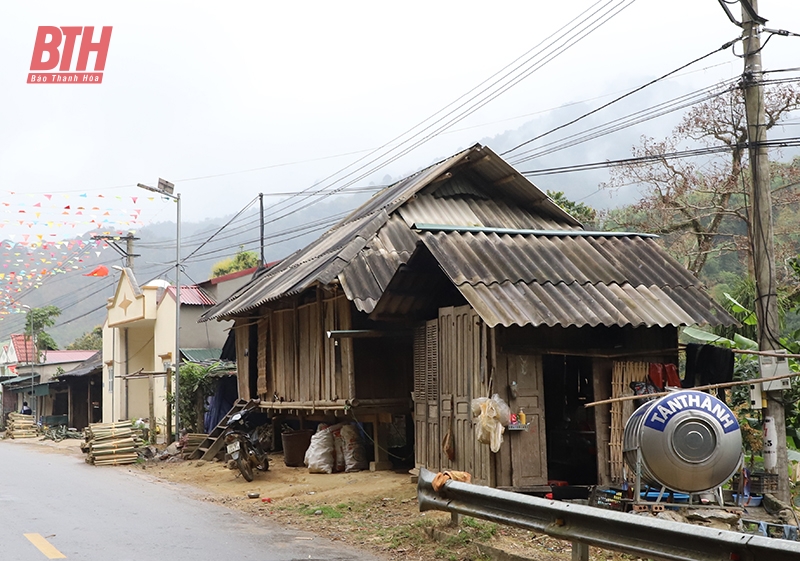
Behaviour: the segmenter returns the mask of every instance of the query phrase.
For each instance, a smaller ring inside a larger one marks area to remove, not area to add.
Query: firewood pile
[[[86,462],[96,465],[121,465],[135,463],[139,457],[138,451],[143,442],[141,430],[133,428],[131,421],[122,421],[114,423],[99,423],[91,424],[84,430],[84,441],[81,445],[81,449],[87,454]]]
[[[15,439],[18,438],[33,438],[38,436],[38,430],[32,415],[16,413],[10,413],[8,419],[8,425],[6,433],[6,437]]]
[[[207,437],[207,434],[203,433],[188,433],[181,437],[182,453],[184,458],[188,458]]]

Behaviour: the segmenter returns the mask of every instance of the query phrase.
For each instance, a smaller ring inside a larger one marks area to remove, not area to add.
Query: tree
[[[596,210],[582,203],[577,203],[570,200],[565,197],[563,192],[559,191],[551,191],[549,190],[545,193],[559,206],[584,225],[585,227],[594,224],[597,214]]]
[[[38,351],[47,350],[57,350],[58,346],[50,335],[45,332],[45,328],[52,327],[55,323],[55,319],[61,314],[61,310],[55,306],[50,305],[39,308],[31,308],[26,315],[26,321],[24,331],[25,335],[33,339],[35,347]]]
[[[747,130],[742,90],[735,86],[718,90],[714,96],[690,110],[669,137],[660,141],[643,136],[641,145],[633,149],[633,158],[655,158],[629,164],[612,169],[611,180],[602,187],[615,188],[635,183],[643,188],[643,196],[638,203],[622,211],[609,213],[607,226],[644,230],[664,235],[667,249],[696,275],[700,274],[711,256],[734,252],[740,256],[740,261],[749,263],[751,253],[749,240],[750,224],[747,208],[748,177]],[[766,128],[771,130],[791,111],[800,107],[800,89],[793,85],[782,84],[765,90]],[[772,199],[776,209],[785,208],[800,201],[795,183],[800,175],[800,166],[775,164],[772,170]],[[707,147],[725,146],[729,149],[722,155],[700,158],[667,158],[668,154],[681,150],[691,141]],[[776,235],[782,234],[776,226]]]
[[[205,432],[203,419],[204,415],[206,398],[214,393],[216,379],[212,374],[222,368],[220,362],[207,365],[196,363],[185,363],[180,366],[180,397],[178,407],[180,426],[190,432],[201,433]],[[167,397],[174,406],[175,400],[173,394]]]
[[[65,348],[68,350],[102,350],[103,337],[102,326],[96,326],[91,332],[85,333],[76,339]]]
[[[245,251],[241,245],[239,250],[233,258],[228,258],[216,263],[212,267],[212,277],[217,277],[234,272],[244,270],[258,266],[259,262],[259,257],[254,251]]]

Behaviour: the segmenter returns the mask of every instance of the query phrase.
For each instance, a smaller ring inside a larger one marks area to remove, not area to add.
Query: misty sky
[[[154,184],[160,176],[175,182],[182,196],[184,221],[235,213],[259,193],[294,192],[311,186],[386,143],[454,101],[596,3],[585,0],[562,2],[370,2],[142,1],[134,3],[42,0],[0,3],[0,20],[6,24],[0,40],[2,123],[0,138],[0,177],[5,205],[0,207],[1,237],[53,231],[44,221],[35,227],[19,225],[20,209],[27,215],[55,200],[74,211],[81,197],[99,212],[120,212],[119,224],[174,221],[174,207],[135,187],[138,182]],[[637,0],[580,42],[483,107],[410,153],[356,181],[355,185],[379,184],[384,176],[401,177],[480,140],[493,137],[536,118],[559,123],[559,105],[584,101],[589,109],[707,53],[740,35],[716,0]],[[29,85],[26,81],[38,26],[114,26],[102,85]],[[728,48],[625,104],[625,112],[740,75],[743,63]],[[800,67],[800,37],[773,37],[762,53],[766,69]],[[761,0],[759,8],[769,27],[800,32],[798,0]],[[663,133],[672,125],[653,122],[635,134]],[[615,144],[616,158],[630,155],[630,142]],[[566,196],[579,199],[584,193],[570,192],[571,180],[564,178]],[[585,162],[595,153],[608,154],[608,143],[602,152],[586,146]],[[604,207],[600,194],[584,202]],[[324,181],[321,186],[339,187],[345,182]]]

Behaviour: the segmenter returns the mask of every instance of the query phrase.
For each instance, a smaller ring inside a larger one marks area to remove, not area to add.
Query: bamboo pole
[[[746,380],[707,385],[690,388],[682,388],[685,389],[690,389],[698,391],[716,389],[720,389],[744,385],[748,385],[785,379],[791,377],[800,376],[800,373],[791,373],[783,375],[765,378],[755,378],[750,380]],[[617,402],[656,397],[660,397],[672,394],[675,390],[639,395],[625,396],[598,401],[584,404],[584,407],[593,407],[599,405]],[[779,356],[787,356],[785,355],[776,355]]]

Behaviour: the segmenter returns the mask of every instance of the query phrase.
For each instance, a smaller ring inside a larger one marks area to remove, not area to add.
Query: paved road
[[[0,440],[0,558],[4,561],[38,561],[63,558],[85,561],[136,561],[149,560],[182,561],[240,561],[343,560],[378,561],[378,558],[308,533],[288,529],[262,519],[257,520],[226,508],[197,500],[185,487],[152,481],[130,472],[124,467],[96,467],[86,464],[82,458],[53,452],[31,444]]]

